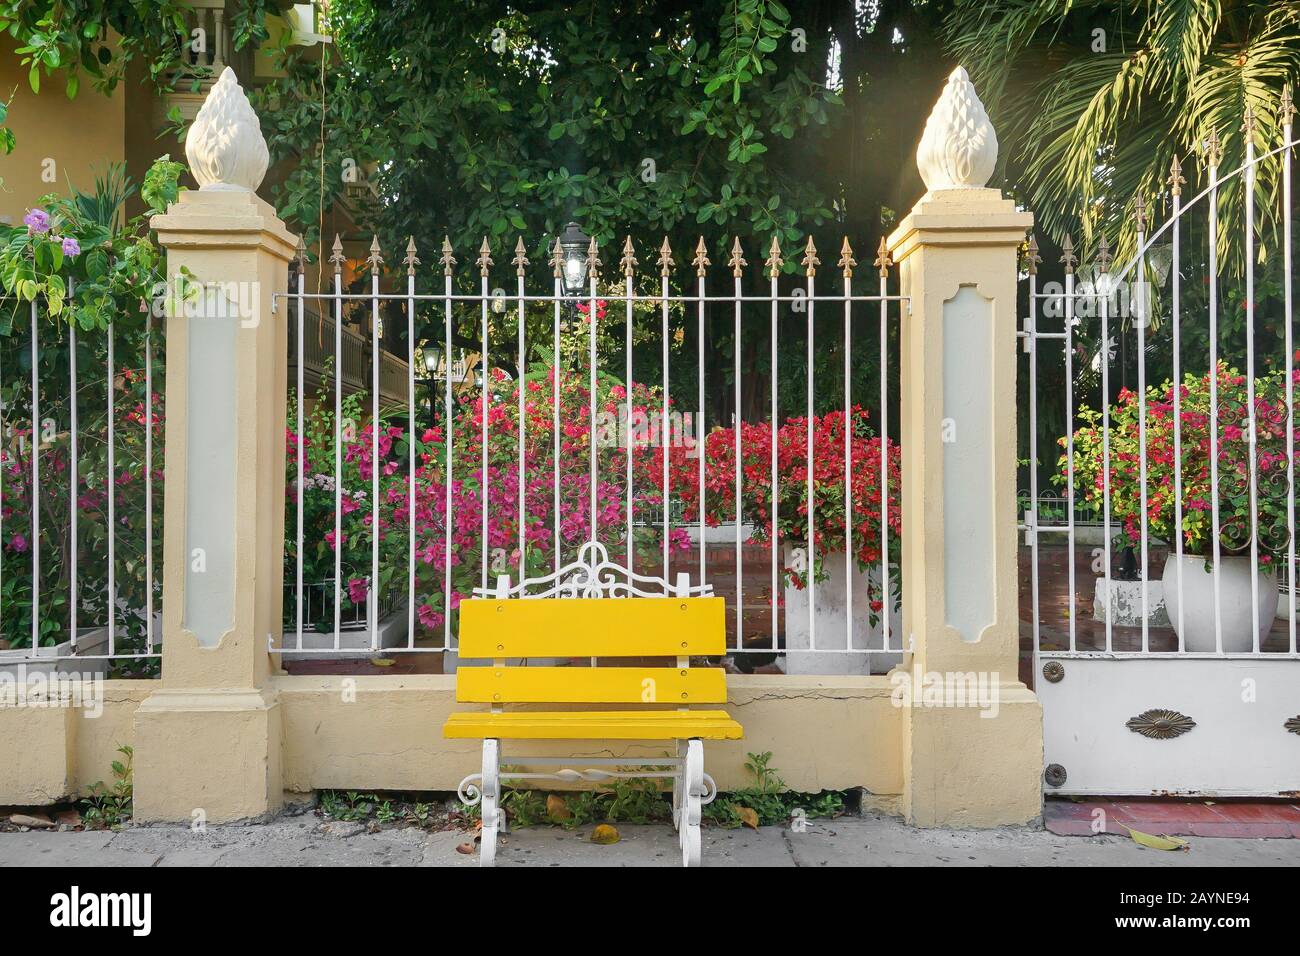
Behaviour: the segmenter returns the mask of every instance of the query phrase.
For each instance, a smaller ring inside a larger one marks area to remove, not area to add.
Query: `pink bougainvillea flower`
[[[368,590],[366,579],[353,577],[349,579],[347,586],[349,598],[355,604],[360,604],[365,602]]]

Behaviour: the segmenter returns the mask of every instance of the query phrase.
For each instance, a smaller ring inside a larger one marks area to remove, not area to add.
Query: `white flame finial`
[[[187,134],[185,148],[190,169],[202,190],[232,190],[255,191],[261,184],[269,163],[269,156],[258,118],[230,67],[226,67],[209,93]]]
[[[986,111],[964,69],[958,66],[951,74],[927,121],[917,152],[918,169],[928,190],[983,188],[994,171],[998,148],[997,138]]]

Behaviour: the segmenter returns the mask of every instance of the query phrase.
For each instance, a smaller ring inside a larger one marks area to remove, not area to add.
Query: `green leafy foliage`
[[[779,4],[758,0],[686,10],[615,2],[570,9],[555,5],[463,5],[451,19],[436,4],[342,0],[330,9],[335,46],[326,54],[349,67],[323,71],[304,48],[285,46],[275,52],[288,78],[259,92],[261,115],[274,117],[266,134],[274,156],[299,155],[305,143],[319,143],[322,104],[327,116],[323,154],[301,164],[282,186],[277,208],[312,229],[326,204],[346,193],[345,159],[355,162],[384,201],[371,207],[382,237],[449,235],[459,249],[515,232],[544,238],[571,216],[598,226],[598,240],[612,243],[617,224],[628,224],[644,249],[682,223],[707,222],[745,236],[779,233],[792,242],[831,217],[831,197],[800,172],[819,157],[840,99],[822,84],[828,36],[813,37],[817,53],[794,53],[788,35],[790,16]],[[546,253],[540,242],[529,254],[544,272]]]
[[[657,778],[615,779],[611,786],[548,797],[543,791],[513,787],[503,787],[502,804],[512,827],[555,825],[570,829],[601,823],[647,824],[671,820],[671,792],[661,788]],[[807,819],[834,817],[844,812],[844,794],[833,791],[810,794],[790,792],[779,775],[770,765],[772,752],[748,753],[745,767],[755,780],[753,786],[730,793],[723,793],[703,808],[704,817],[713,823],[728,828],[738,827],[748,822],[752,825],[776,825],[786,823],[797,810]],[[467,819],[478,820],[478,807],[461,806]]]
[[[1222,172],[1238,168],[1245,160],[1244,114],[1249,107],[1256,118],[1253,139],[1258,156],[1283,144],[1279,97],[1300,66],[1300,36],[1294,3],[1169,0],[1154,5],[1143,0],[1067,2],[1063,0],[958,0],[946,23],[950,50],[969,69],[1003,142],[1019,146],[1002,152],[998,161],[1043,228],[1059,242],[1068,231],[1090,243],[1103,231],[1117,248],[1117,264],[1132,254],[1135,229],[1130,210],[1132,199],[1164,196],[1172,158],[1179,157],[1188,183],[1204,185],[1204,141],[1213,129],[1223,142]],[[1259,164],[1256,196],[1264,245],[1274,244],[1281,220],[1268,212],[1278,207],[1281,165],[1277,158]],[[1228,271],[1241,272],[1244,229],[1232,228],[1220,232],[1220,252]],[[1244,184],[1236,179],[1219,192],[1219,215],[1225,222],[1241,222]]]
[[[209,68],[191,63],[191,5],[180,0],[0,0],[0,30],[18,39],[17,52],[33,93],[40,93],[42,77],[60,76],[68,99],[78,95],[83,74],[89,77],[97,91],[110,94],[125,77],[128,65],[136,60],[145,66],[155,89],[169,89],[182,80],[193,80],[211,74]],[[265,17],[271,5],[267,0],[234,0],[226,5],[235,50],[266,38]]]
[[[801,810],[805,818],[833,817],[843,812],[844,807],[843,794],[829,790],[815,795],[789,792],[785,783],[770,763],[772,752],[747,753],[746,769],[755,780],[752,786],[727,794],[721,794],[711,803],[704,807],[704,818],[724,827],[733,828],[746,824],[746,816],[752,826],[755,816],[757,825],[776,825],[786,823],[796,810]]]
[[[107,785],[102,781],[97,782],[89,788],[89,796],[82,801],[81,818],[86,829],[118,829],[131,819],[133,812],[133,748],[127,744],[117,749],[122,759],[112,761],[111,766],[113,782]]]

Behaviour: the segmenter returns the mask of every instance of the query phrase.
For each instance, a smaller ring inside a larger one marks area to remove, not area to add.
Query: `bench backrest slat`
[[[724,703],[727,698],[724,671],[716,668],[637,667],[513,667],[473,666],[458,668],[456,695],[457,701],[494,704],[517,703],[582,703],[673,704],[679,706],[701,703]]]
[[[460,642],[458,650],[460,658],[613,657],[680,657],[724,654],[726,650],[724,600],[719,597],[682,597],[640,598],[565,598],[561,599],[477,598],[460,602]]]

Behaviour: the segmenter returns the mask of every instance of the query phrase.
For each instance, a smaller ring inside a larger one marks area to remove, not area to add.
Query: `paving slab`
[[[703,862],[710,867],[953,866],[1105,866],[1150,867],[1215,866],[1251,867],[1300,866],[1300,840],[1190,837],[1187,851],[1159,851],[1142,847],[1126,837],[1111,835],[1068,836],[1028,827],[973,831],[911,828],[895,817],[868,815],[809,822],[803,830],[786,827],[728,830],[707,826],[703,832]],[[412,827],[380,829],[328,826],[312,814],[253,825],[211,826],[200,832],[169,826],[130,827],[119,832],[37,832],[0,834],[0,866],[303,866],[476,867],[479,856],[457,852],[457,846],[474,841],[474,834],[455,830],[430,832]],[[591,826],[567,830],[554,827],[516,828],[502,838],[497,865],[508,867],[625,866],[680,866],[677,834],[669,825],[618,825],[621,841],[606,847],[590,842]]]

